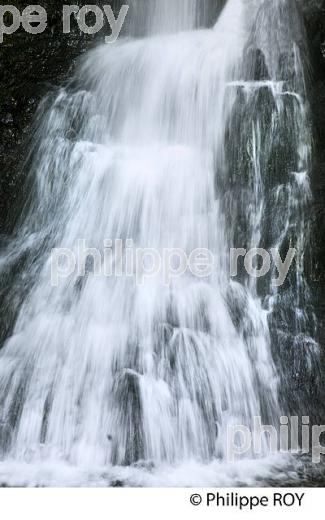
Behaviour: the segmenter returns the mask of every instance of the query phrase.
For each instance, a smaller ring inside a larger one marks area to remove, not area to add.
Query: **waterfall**
[[[115,478],[132,485],[253,483],[255,478],[271,476],[274,459],[278,465],[284,456],[269,457],[267,435],[259,459],[250,449],[235,467],[227,464],[227,426],[234,424],[253,428],[254,417],[262,417],[262,423],[278,427],[281,415],[289,409],[290,378],[282,389],[290,370],[314,373],[318,355],[311,301],[304,273],[303,253],[282,289],[274,288],[274,270],[261,281],[242,273],[236,280],[229,277],[229,254],[231,247],[277,247],[282,253],[289,244],[302,253],[308,240],[309,173],[311,145],[304,63],[303,32],[294,1],[270,0],[228,0],[224,2],[204,2],[207,11],[202,15],[202,3],[195,0],[152,0],[146,9],[134,2],[134,12],[141,13],[144,36],[99,46],[84,56],[71,82],[43,103],[29,174],[33,185],[28,211],[1,260],[2,275],[14,279],[5,305],[13,320],[0,355],[0,478],[25,484],[108,484]],[[137,248],[150,248],[160,252],[174,247],[190,254],[195,248],[210,249],[219,267],[205,279],[186,273],[165,284],[161,273],[139,282],[132,276],[96,276],[93,263],[86,262],[84,277],[74,270],[55,287],[51,282],[51,249],[68,248],[81,262],[80,239],[90,248],[104,254],[105,240],[123,241],[122,257],[126,256],[125,242],[131,239]]]

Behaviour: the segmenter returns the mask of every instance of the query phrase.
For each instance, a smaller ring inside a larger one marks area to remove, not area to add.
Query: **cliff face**
[[[308,252],[312,258],[312,262],[310,275],[311,287],[314,295],[315,307],[319,325],[319,336],[321,344],[325,347],[325,0],[301,0],[301,5],[304,16],[308,39],[311,62],[310,77],[310,100],[314,134],[314,146],[312,180],[312,190],[314,198],[311,219],[313,241],[312,246],[312,251]]]
[[[29,140],[32,130],[31,124],[38,105],[43,96],[56,86],[62,84],[68,72],[74,65],[77,56],[85,50],[93,39],[79,33],[76,24],[72,24],[72,32],[65,36],[62,31],[62,2],[50,0],[36,2],[47,10],[48,18],[48,27],[42,34],[31,35],[21,29],[12,35],[4,36],[4,41],[0,46],[0,234],[11,232],[18,217],[25,197],[24,190],[24,173],[23,162],[29,148]],[[12,3],[22,11],[30,2],[17,0]],[[78,0],[72,3],[77,4]]]

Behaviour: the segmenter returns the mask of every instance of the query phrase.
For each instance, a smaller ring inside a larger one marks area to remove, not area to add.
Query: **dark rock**
[[[5,125],[9,125],[13,123],[14,122],[13,115],[10,113],[8,112],[6,113],[0,117],[0,123],[4,124]]]
[[[0,235],[11,233],[20,214],[28,192],[24,185],[26,174],[24,164],[33,134],[33,123],[38,105],[45,95],[63,83],[74,67],[78,56],[103,37],[102,33],[97,33],[96,38],[84,34],[80,32],[76,23],[72,21],[70,34],[63,34],[62,27],[62,2],[40,0],[36,3],[46,9],[48,16],[47,28],[43,33],[34,35],[26,32],[22,29],[11,35],[4,35],[4,41],[0,46]],[[112,3],[113,7],[119,8],[119,1],[88,1],[75,0],[74,4],[83,5]],[[30,2],[23,0],[15,0],[14,5],[22,11]]]
[[[119,480],[115,480],[111,482],[111,487],[121,488],[125,485],[123,481]]]

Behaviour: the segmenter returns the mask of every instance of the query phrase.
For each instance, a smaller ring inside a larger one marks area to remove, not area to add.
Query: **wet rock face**
[[[28,149],[27,139],[29,134],[31,121],[41,98],[51,87],[62,81],[73,60],[80,50],[80,44],[74,34],[64,37],[60,28],[61,7],[59,2],[38,2],[46,8],[49,16],[48,27],[44,33],[32,36],[21,29],[12,35],[5,36],[4,41],[0,46],[0,199],[0,232],[10,232],[19,213],[21,201],[23,197],[23,182],[22,161]],[[14,3],[21,11],[28,3],[19,1]]]
[[[312,189],[314,197],[314,211],[312,217],[312,230],[314,239],[312,255],[313,259],[311,278],[315,291],[319,317],[322,321],[325,307],[325,0],[300,0],[301,8],[304,15],[308,39],[311,65],[310,74],[310,96],[311,114],[314,131],[314,146],[312,180]]]
[[[35,4],[40,5],[45,8],[48,16],[47,27],[43,33],[34,35],[28,33],[21,29],[12,35],[4,36],[4,42],[0,44],[0,234],[10,234],[21,211],[23,202],[26,197],[24,182],[25,176],[23,163],[29,149],[29,139],[32,139],[32,123],[37,108],[44,95],[63,83],[69,72],[74,66],[77,57],[93,44],[95,38],[84,34],[80,32],[76,23],[72,21],[70,34],[63,34],[62,27],[62,8],[63,4],[85,5],[105,3],[111,3],[115,9],[117,2],[86,0],[88,1],[76,0],[72,2],[64,2],[56,0],[39,0]],[[9,5],[14,5],[21,11],[32,3],[25,0],[16,0]],[[98,33],[97,38],[102,37]]]
[[[311,182],[314,200],[310,218],[312,239],[311,250],[307,252],[312,260],[308,275],[314,300],[314,307],[318,325],[318,340],[321,346],[320,374],[320,381],[324,382],[325,375],[323,367],[325,367],[325,0],[297,0],[303,14],[307,34],[310,64],[309,87],[309,96],[314,135],[313,164]],[[324,421],[324,409],[321,404],[325,402],[325,384],[320,385],[318,396],[315,400],[318,404],[319,421]]]
[[[325,79],[325,4],[324,0],[300,0],[299,3],[304,16],[306,28],[309,40],[309,47],[314,79]]]

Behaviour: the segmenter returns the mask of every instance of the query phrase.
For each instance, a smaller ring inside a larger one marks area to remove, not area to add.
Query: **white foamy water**
[[[227,185],[227,150],[225,145],[241,88],[248,100],[252,90],[265,88],[265,82],[251,83],[244,78],[243,59],[246,49],[256,37],[254,24],[261,14],[260,1],[228,0],[215,25],[208,30],[197,26],[199,2],[174,1],[152,3],[146,20],[148,37],[101,46],[84,57],[73,83],[60,91],[42,121],[35,171],[38,191],[31,210],[15,242],[1,262],[8,265],[27,252],[33,258],[21,280],[26,291],[11,335],[0,353],[1,449],[0,478],[10,485],[107,485],[117,480],[130,485],[209,485],[252,484],[275,475],[281,478],[279,467],[288,463],[285,455],[268,458],[266,438],[260,460],[250,451],[236,465],[227,464],[227,425],[239,424],[251,427],[256,415],[277,427],[281,411],[278,395],[279,376],[272,359],[268,312],[257,295],[256,281],[230,282],[228,259],[232,238],[229,229],[237,223],[225,209],[223,192],[217,187],[220,180]],[[209,278],[201,279],[185,274],[166,287],[160,274],[137,286],[133,278],[97,277],[90,270],[82,280],[74,272],[56,287],[51,286],[50,247],[70,248],[78,256],[77,240],[85,239],[88,247],[102,250],[104,239],[132,239],[136,246],[150,248],[180,248],[189,254],[194,248],[209,248],[218,260],[219,269]],[[253,184],[247,200],[248,225],[246,243],[258,247],[263,232],[261,220],[264,209],[261,132],[259,125],[252,129]],[[266,82],[281,118],[284,111],[282,99],[286,92],[277,74],[275,55],[264,51],[271,76]],[[309,147],[298,132],[295,145],[301,155],[300,168],[305,170]],[[296,110],[298,121],[304,122],[304,102]],[[266,8],[276,11],[281,2],[269,1]],[[308,192],[306,178],[298,187]],[[291,190],[289,213],[295,200]],[[292,182],[300,178],[298,167]],[[281,244],[281,231],[275,239]]]

